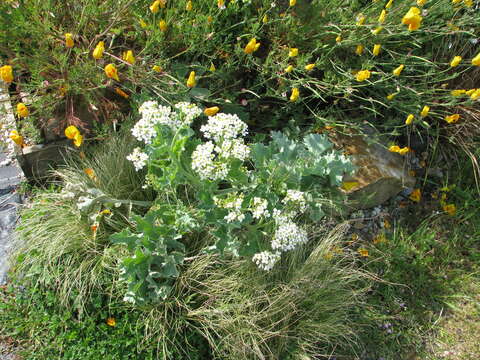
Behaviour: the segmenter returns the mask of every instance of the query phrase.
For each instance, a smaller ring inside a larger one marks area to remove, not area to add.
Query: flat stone
[[[390,152],[386,147],[376,143],[368,144],[364,136],[356,135],[349,136],[341,134],[333,134],[332,139],[338,148],[343,149],[346,154],[349,155],[353,163],[357,168],[356,172],[351,176],[344,176],[343,182],[350,185],[342,190],[348,197],[348,207],[353,210],[371,208],[381,204],[393,197],[406,188],[415,186],[415,178],[410,175],[406,166],[405,157],[398,154]]]

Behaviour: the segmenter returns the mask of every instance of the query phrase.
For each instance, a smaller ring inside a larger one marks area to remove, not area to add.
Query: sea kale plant
[[[309,241],[307,225],[322,219],[334,200],[340,196],[338,191],[343,175],[352,171],[353,167],[348,159],[336,150],[325,135],[309,134],[301,140],[294,140],[279,132],[273,132],[269,143],[249,143],[247,125],[235,114],[205,112],[212,116],[205,117],[197,105],[185,102],[178,103],[172,108],[161,105],[154,101],[146,101],[139,109],[141,118],[132,129],[133,135],[145,145],[136,149],[128,156],[137,170],[148,167],[145,186],[152,186],[159,194],[155,203],[144,217],[135,216],[136,230],[127,229],[112,236],[113,242],[126,244],[131,255],[121,261],[123,278],[130,284],[125,300],[137,303],[152,302],[167,298],[187,254],[193,256],[200,251],[216,252],[222,255],[250,258],[263,271],[269,271],[281,260],[282,255]],[[208,239],[203,247],[191,243],[196,238]],[[192,128],[198,128],[200,122],[199,135]]]

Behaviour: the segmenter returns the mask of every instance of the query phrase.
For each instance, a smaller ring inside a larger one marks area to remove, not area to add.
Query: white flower
[[[171,113],[171,109],[168,107],[159,105],[156,101],[146,101],[140,106],[139,111],[142,117],[135,125],[132,129],[132,133],[135,138],[147,144],[150,144],[152,140],[156,135],[155,125],[160,124],[169,126],[173,128],[177,126],[178,120],[174,119],[177,115]]]
[[[264,251],[254,255],[251,260],[261,269],[269,272],[280,259],[280,253],[278,252],[273,253],[268,251]]]
[[[287,190],[287,194],[285,197],[282,201],[286,206],[290,206],[292,211],[293,210],[303,212],[305,211],[307,207],[305,197],[303,192],[298,190],[289,189]]]
[[[253,218],[258,219],[262,218],[263,217],[269,217],[270,215],[269,211],[267,209],[268,205],[268,201],[265,199],[257,197],[254,197],[252,201],[254,203],[253,204],[250,209],[252,213]]]
[[[222,157],[226,159],[231,158],[235,158],[244,161],[248,158],[250,152],[250,148],[244,144],[242,139],[226,139],[219,145],[215,146],[215,151]]]
[[[234,139],[239,136],[243,137],[247,135],[248,131],[247,126],[236,114],[231,114],[219,113],[214,116],[209,117],[207,124],[203,125],[200,130],[204,133],[204,136],[208,139],[214,140],[217,144],[224,140]]]
[[[202,114],[202,110],[195,104],[194,104],[187,102],[182,102],[175,104],[175,108],[180,110],[184,118],[182,123],[184,124],[182,125],[190,125],[194,119],[201,115]]]
[[[272,249],[283,252],[288,251],[295,249],[298,245],[306,243],[308,241],[308,237],[306,231],[302,229],[292,221],[287,220],[286,222],[280,224],[275,232],[274,237],[271,243]]]
[[[138,171],[143,168],[146,164],[148,160],[148,156],[146,153],[142,152],[140,148],[136,147],[131,154],[127,156],[127,160],[132,161],[136,171]]]
[[[203,144],[198,145],[195,150],[192,154],[192,169],[199,175],[202,180],[219,180],[223,179],[227,176],[229,169],[226,163],[215,161],[216,154],[214,152],[214,144],[210,141]]]

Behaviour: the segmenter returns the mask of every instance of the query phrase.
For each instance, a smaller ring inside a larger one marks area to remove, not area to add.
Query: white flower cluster
[[[220,113],[209,118],[208,123],[202,126],[201,130],[206,138],[211,140],[204,144],[198,145],[192,155],[192,167],[198,174],[202,180],[219,180],[223,179],[227,176],[229,169],[229,161],[233,159],[246,160],[249,155],[250,149],[244,142],[243,138],[247,133],[247,125],[239,119],[237,115]]]
[[[201,115],[202,111],[196,104],[194,104],[187,102],[180,102],[176,104],[175,103],[175,108],[179,110],[182,114],[183,115],[183,119],[182,124],[185,125],[190,125],[194,119]]]
[[[181,127],[190,125],[194,118],[198,117],[201,113],[201,109],[194,104],[186,102],[181,102],[175,105],[175,108],[179,110],[180,114],[174,111],[169,107],[160,105],[155,101],[146,101],[140,106],[139,111],[142,117],[135,125],[132,130],[133,136],[144,143],[149,144],[156,135],[156,131],[155,126],[158,124],[170,127],[173,131],[177,131]]]
[[[143,168],[146,164],[148,160],[148,156],[146,153],[142,152],[140,148],[136,147],[131,154],[127,156],[127,160],[132,161],[136,171],[138,171]]]
[[[282,201],[284,204],[291,207],[291,210],[302,212],[306,210],[307,206],[304,194],[304,192],[298,190],[288,189],[285,197]]]
[[[270,271],[279,260],[280,260],[281,254],[278,252],[273,253],[268,251],[263,251],[261,252],[256,254],[252,257],[252,261],[261,269],[266,271]]]
[[[226,199],[222,199],[214,198],[215,204],[220,207],[231,211],[223,218],[228,222],[234,222],[236,221],[241,222],[245,219],[245,215],[242,212],[242,206],[244,199],[244,195],[235,193],[231,195]]]
[[[278,226],[271,244],[272,249],[283,252],[288,251],[295,249],[298,245],[306,243],[308,241],[308,237],[306,231],[302,229],[296,224],[292,221],[286,221]]]
[[[245,137],[248,132],[247,125],[243,122],[240,119],[237,115],[233,114],[218,113],[215,116],[209,117],[208,123],[202,126],[200,130],[203,132],[205,137],[214,141],[217,143],[219,143],[225,140],[229,140],[234,139],[240,136]]]
[[[252,213],[253,218],[258,219],[259,219],[263,217],[269,218],[270,214],[267,208],[268,206],[268,201],[265,199],[257,197],[254,197],[252,201],[253,203],[250,209]]]

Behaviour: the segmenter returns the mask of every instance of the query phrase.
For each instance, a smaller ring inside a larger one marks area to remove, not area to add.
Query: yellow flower
[[[369,255],[369,253],[367,249],[363,248],[360,248],[357,250],[359,254],[363,257],[368,257]]]
[[[114,64],[109,64],[104,67],[105,72],[106,76],[109,78],[115,79],[116,81],[120,81],[119,79],[117,70]]]
[[[357,45],[355,52],[356,54],[360,56],[360,54],[361,56],[364,50],[364,46],[362,45]]]
[[[386,9],[388,9],[392,6],[393,2],[393,0],[389,0],[387,4],[385,6]]]
[[[293,65],[288,65],[286,69],[285,67],[285,72],[288,73],[292,72],[294,68]]]
[[[315,63],[311,63],[313,64],[309,64],[305,66],[305,70],[310,71],[315,67]]]
[[[471,61],[472,65],[479,66],[480,66],[480,53],[476,55]]]
[[[104,42],[102,41],[100,41],[95,48],[92,54],[93,58],[98,59],[102,58],[104,50]]]
[[[188,0],[190,1],[187,1],[186,6],[186,11],[191,11],[193,7],[192,1]]]
[[[394,99],[394,97],[399,93],[393,93],[386,96],[387,100],[391,100],[390,101]]]
[[[186,83],[189,88],[193,88],[196,84],[195,73],[194,71],[191,71],[188,78],[187,83]]]
[[[209,15],[207,18],[207,22],[210,23],[214,22],[213,21],[213,17]]]
[[[445,212],[452,216],[455,216],[456,212],[456,208],[455,204],[444,204],[442,207]]]
[[[92,168],[86,168],[85,170],[84,168],[84,173],[92,180],[96,181],[97,179],[95,172]]]
[[[225,9],[225,1],[223,0],[218,0],[217,3],[218,8],[223,9]]]
[[[422,6],[425,5],[425,4],[427,0],[417,0],[417,4],[418,6]]]
[[[267,17],[266,13],[262,19],[262,21],[265,25],[268,21],[268,15]]]
[[[465,91],[465,93],[467,96],[471,96],[476,90],[477,89],[471,89],[467,91]]]
[[[454,4],[457,4],[461,2],[463,0],[452,0],[453,5]]]
[[[464,3],[466,7],[472,7],[473,5],[473,0],[464,0]]]
[[[9,65],[5,65],[0,68],[0,76],[2,80],[6,83],[11,83],[13,80],[14,79],[13,74],[13,70],[11,66]]]
[[[252,38],[247,44],[244,49],[244,52],[247,54],[251,54],[257,50],[260,44],[261,43],[257,43],[255,38]]]
[[[130,98],[129,97],[129,95],[121,89],[117,87],[116,86],[115,91],[116,93],[126,99]]]
[[[393,70],[393,74],[396,76],[400,76],[400,75],[404,68],[405,67],[404,64],[401,64],[401,65],[397,67],[397,68]]]
[[[429,113],[430,109],[430,107],[426,105],[425,105],[422,110],[420,115],[422,116],[420,117],[427,117]]]
[[[408,153],[410,150],[410,148],[408,147],[402,147],[404,148],[400,148],[398,151],[398,152],[400,155],[404,155]]]
[[[299,89],[295,87],[293,89],[292,87],[292,92],[290,97],[290,101],[293,102],[297,101],[297,100],[299,97]]]
[[[460,56],[455,56],[450,63],[451,68],[452,67],[455,67],[459,65],[459,64],[462,60],[462,57]]]
[[[74,138],[73,141],[73,142],[76,147],[80,147],[83,141],[83,136],[79,133],[77,133]]]
[[[165,32],[166,31],[168,26],[167,25],[166,21],[164,20],[160,20],[158,25],[159,25],[160,30],[163,32]]]
[[[140,19],[139,22],[140,26],[144,29],[148,27],[148,24],[142,19]]]
[[[378,19],[378,23],[382,24],[384,23],[386,19],[387,13],[385,9],[383,9],[380,14]]]
[[[213,62],[212,62],[209,69],[211,72],[215,72],[216,70],[216,68]]]
[[[111,317],[109,317],[108,319],[107,317],[106,324],[109,326],[114,327],[116,325],[116,321],[115,318]]]
[[[452,96],[459,96],[466,93],[467,91],[463,89],[460,89],[456,90],[452,90],[451,93]]]
[[[402,19],[402,23],[409,26],[407,30],[411,31],[419,29],[421,23],[423,19],[421,15],[420,16],[421,10],[415,7],[411,7],[407,13],[406,13]]]
[[[384,29],[382,28],[384,27],[380,26],[371,31],[373,35],[377,35]]]
[[[161,1],[160,0],[156,0],[151,4],[150,8],[151,12],[155,14],[156,13],[159,11],[159,8],[161,4]]]
[[[363,25],[365,22],[366,18],[363,14],[359,14],[357,17],[357,20],[356,25],[359,26]]]
[[[152,68],[152,70],[158,73],[162,72],[164,70],[158,65],[154,65]]]
[[[112,213],[111,210],[107,209],[103,209],[105,210],[102,210],[100,214],[103,215],[110,215]]]
[[[459,118],[460,120],[460,115],[458,114],[452,114],[454,115],[445,116],[445,121],[446,121],[450,124],[458,122]]]
[[[406,121],[405,119],[405,124],[408,125],[412,124],[413,120],[414,120],[414,116],[413,114],[409,114],[407,117]]]
[[[296,0],[290,0],[289,2],[289,6],[292,7],[296,5]]]
[[[9,138],[15,143],[20,146],[21,146],[24,144],[23,137],[20,135],[19,134],[17,130],[12,130],[9,135]]]
[[[123,53],[123,60],[127,62],[132,65],[135,63],[135,58],[132,50],[128,50],[128,51]]]
[[[209,116],[214,116],[220,110],[219,107],[215,106],[214,107],[210,107],[205,109],[204,112],[205,115],[211,117]]]
[[[421,200],[421,190],[419,189],[414,189],[410,195],[409,197],[411,201],[418,202]]]
[[[473,100],[478,100],[476,99],[480,98],[480,88],[478,89],[476,89],[472,94],[471,92],[470,98]]]
[[[71,48],[75,45],[74,44],[73,38],[71,33],[66,33],[65,36],[65,44],[67,48]]]
[[[381,44],[375,44],[373,50],[373,54],[374,56],[378,56],[380,52],[381,48]]]
[[[356,75],[356,79],[358,82],[362,82],[370,78],[371,74],[372,73],[368,70],[360,70],[362,71],[358,71]]]
[[[291,57],[296,57],[298,54],[298,48],[291,48],[290,47],[288,56]]]
[[[340,35],[338,35],[335,40],[338,44],[339,43],[342,41],[342,36]]]
[[[64,132],[65,132],[65,136],[69,139],[74,139],[77,134],[80,134],[79,130],[73,125],[71,125],[67,127]]]
[[[373,238],[373,243],[376,244],[385,243],[387,241],[385,233],[382,232]]]
[[[398,153],[400,151],[400,147],[396,145],[391,145],[393,146],[390,146],[388,150],[391,152]]]
[[[17,113],[19,117],[27,117],[29,115],[29,111],[25,104],[23,103],[18,103],[17,106]]]

